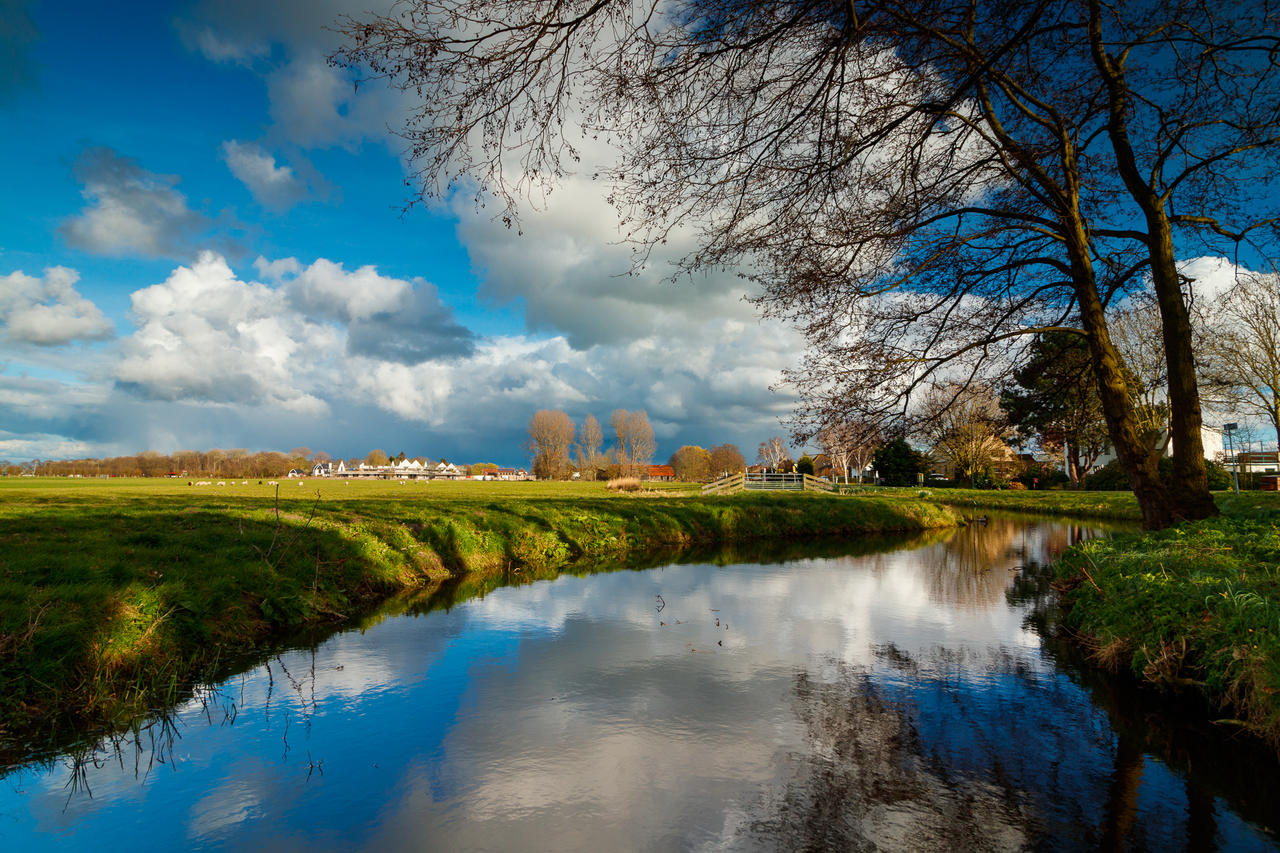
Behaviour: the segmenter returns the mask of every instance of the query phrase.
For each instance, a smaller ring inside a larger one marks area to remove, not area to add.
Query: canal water
[[[1081,667],[1045,632],[1049,558],[1069,544],[1097,532],[1077,525],[993,518],[986,524],[912,540],[850,543],[852,554],[746,560],[683,563],[504,586],[441,610],[397,616],[273,658],[121,736],[40,764],[8,769],[0,783],[0,850],[106,850],[765,850],[1278,849],[1280,777],[1274,756],[1205,721],[1203,711],[1183,714],[1128,684]]]

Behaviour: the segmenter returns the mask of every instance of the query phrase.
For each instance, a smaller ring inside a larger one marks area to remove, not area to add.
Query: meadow
[[[358,623],[392,600],[445,603],[514,580],[551,577],[562,571],[645,567],[701,546],[764,542],[781,549],[796,544],[945,528],[994,510],[1134,523],[1140,515],[1129,493],[923,489],[860,489],[846,495],[756,493],[703,498],[694,484],[656,483],[639,495],[608,492],[603,483],[287,480],[193,486],[186,480],[0,478],[0,719],[0,760],[11,760],[61,732],[92,726],[118,729],[142,713],[185,696],[195,685],[304,632],[324,633]],[[1211,713],[1280,745],[1280,494],[1217,495],[1222,517],[1154,533],[1130,531],[1075,547],[1057,565],[1063,607],[1059,626],[1083,646],[1097,665],[1168,690],[1205,696]]]
[[[89,725],[118,729],[149,709],[165,706],[238,661],[300,632],[348,626],[394,595],[429,592],[447,583],[548,574],[589,561],[644,564],[649,554],[702,545],[752,541],[781,543],[955,526],[961,518],[945,506],[908,497],[866,496],[855,499],[807,494],[747,494],[726,498],[697,496],[695,486],[663,483],[640,495],[613,494],[600,483],[283,480],[194,487],[185,480],[0,479],[0,684],[0,760],[14,760],[36,745]]]

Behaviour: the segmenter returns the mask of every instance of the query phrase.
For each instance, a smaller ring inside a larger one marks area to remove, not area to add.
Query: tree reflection
[[[791,773],[778,794],[762,799],[741,840],[748,847],[795,850],[860,849],[902,850],[1073,849],[1219,849],[1232,843],[1219,835],[1215,792],[1237,801],[1240,791],[1222,791],[1220,781],[1184,767],[1181,780],[1163,768],[1153,776],[1149,742],[1122,727],[1112,730],[1110,715],[1091,706],[1090,697],[1064,677],[1027,667],[1015,657],[995,655],[983,664],[981,679],[971,676],[972,663],[935,651],[922,661],[894,646],[877,649],[880,664],[866,669],[828,660],[820,676],[806,670],[796,674],[793,693],[796,713],[804,727],[809,747],[793,758]],[[1235,785],[1255,787],[1254,805],[1241,815],[1265,829],[1270,818],[1256,807],[1277,789],[1275,764],[1255,754],[1252,769],[1240,765],[1240,755],[1228,758],[1229,772],[1244,772]]]

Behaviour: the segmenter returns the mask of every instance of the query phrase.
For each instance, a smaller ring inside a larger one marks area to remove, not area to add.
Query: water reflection
[[[782,551],[752,562],[673,564],[649,571],[612,571],[511,585],[444,591],[396,603],[400,618],[378,618],[313,648],[280,655],[186,704],[160,731],[140,727],[114,750],[104,743],[82,760],[19,769],[0,793],[0,838],[27,848],[57,835],[61,848],[88,848],[109,837],[137,837],[136,847],[212,846],[329,849],[1047,849],[1112,848],[1269,849],[1278,779],[1273,758],[1233,753],[1221,736],[1145,706],[1121,683],[1069,665],[1066,651],[1041,639],[1036,605],[1050,600],[1045,564],[1053,553],[1091,530],[992,517],[987,524],[873,553],[802,555]]]

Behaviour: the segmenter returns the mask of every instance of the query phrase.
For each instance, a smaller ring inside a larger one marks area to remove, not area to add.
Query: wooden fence
[[[702,487],[702,495],[730,494],[740,491],[815,491],[831,493],[835,490],[832,483],[807,474],[781,473],[750,473],[740,472],[719,479]]]

